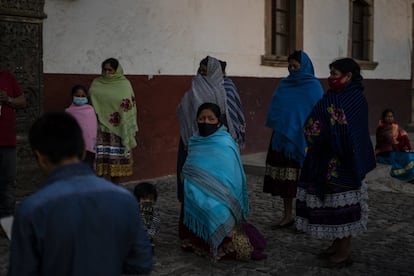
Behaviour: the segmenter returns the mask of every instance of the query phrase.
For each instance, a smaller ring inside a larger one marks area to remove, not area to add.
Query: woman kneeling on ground
[[[249,213],[249,204],[246,178],[241,161],[238,146],[219,120],[221,113],[218,105],[211,103],[204,103],[198,109],[197,114],[198,132],[190,138],[188,145],[188,155],[182,173],[184,180],[184,189],[180,219],[179,236],[182,242],[182,248],[200,255],[211,257],[215,260],[226,258],[245,260],[267,258],[263,253],[265,245],[264,237],[253,225],[246,223],[246,218]]]

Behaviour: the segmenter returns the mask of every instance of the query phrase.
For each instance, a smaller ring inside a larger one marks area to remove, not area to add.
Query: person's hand
[[[8,96],[6,91],[0,90],[0,103],[7,103],[8,99]]]

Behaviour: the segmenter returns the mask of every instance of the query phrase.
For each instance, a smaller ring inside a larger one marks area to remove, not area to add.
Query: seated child
[[[158,209],[154,207],[155,203],[156,203],[158,194],[156,188],[153,184],[147,182],[143,182],[136,185],[134,189],[134,194],[140,205],[141,217],[146,228],[147,233],[150,240],[154,250],[154,245],[153,241],[155,236],[159,231],[160,227],[160,221]]]

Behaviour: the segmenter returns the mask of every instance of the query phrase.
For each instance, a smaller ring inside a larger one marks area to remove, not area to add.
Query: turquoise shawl
[[[236,224],[242,222],[249,213],[249,208],[246,178],[242,165],[237,144],[223,126],[214,133],[206,137],[196,134],[190,138],[188,146],[188,155],[183,169],[184,181],[184,223],[190,230],[209,244],[215,253],[223,240],[233,229]]]
[[[300,164],[304,161],[305,155],[306,141],[303,132],[303,128],[306,120],[315,104],[323,97],[323,90],[319,81],[314,75],[314,71],[312,63],[310,59],[305,52],[301,51],[301,67],[299,71],[292,72],[287,78],[281,80],[272,98],[271,104],[267,117],[266,126],[273,129],[272,150],[282,152],[286,158],[294,160]]]

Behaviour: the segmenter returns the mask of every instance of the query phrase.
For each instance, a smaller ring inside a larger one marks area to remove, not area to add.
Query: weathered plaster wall
[[[140,0],[126,0],[118,1],[108,0],[68,1],[46,0],[45,11],[48,16],[44,23],[44,69],[46,73],[61,73],[94,74],[99,73],[99,65],[102,60],[111,56],[118,57],[123,65],[126,72],[133,75],[192,75],[196,71],[199,60],[209,54],[228,61],[228,73],[237,76],[272,77],[284,77],[287,73],[285,69],[260,66],[260,57],[264,52],[264,0]],[[411,20],[412,0],[375,0],[374,5],[374,60],[379,63],[376,70],[363,72],[366,78],[387,79],[410,79]],[[304,48],[312,58],[317,76],[322,78],[328,75],[328,65],[333,59],[347,55],[349,20],[349,0],[305,0],[304,5]]]
[[[76,0],[70,1],[46,0],[45,10],[48,16],[44,23],[44,32],[45,110],[63,110],[70,102],[70,88],[77,83],[88,85],[100,72],[100,62],[110,56],[118,57],[133,86],[138,103],[139,117],[138,149],[134,153],[135,173],[130,179],[141,179],[175,173],[176,149],[178,142],[178,125],[175,109],[191,82],[191,77],[197,69],[199,60],[207,55],[213,55],[228,62],[228,73],[236,83],[242,100],[247,121],[247,144],[244,154],[267,150],[271,132],[263,126],[272,94],[279,80],[287,75],[287,69],[261,66],[260,58],[264,51],[264,0],[124,0],[120,1],[104,0]],[[370,129],[373,134],[380,113],[386,106],[396,110],[399,122],[404,125],[410,121],[410,61],[412,22],[412,0],[376,0],[374,11],[374,61],[378,62],[378,67],[373,71],[364,70],[366,93],[370,108]],[[346,56],[349,22],[349,0],[304,0],[304,48],[312,58],[316,72],[326,89],[326,78],[329,72],[328,64],[337,57]]]

